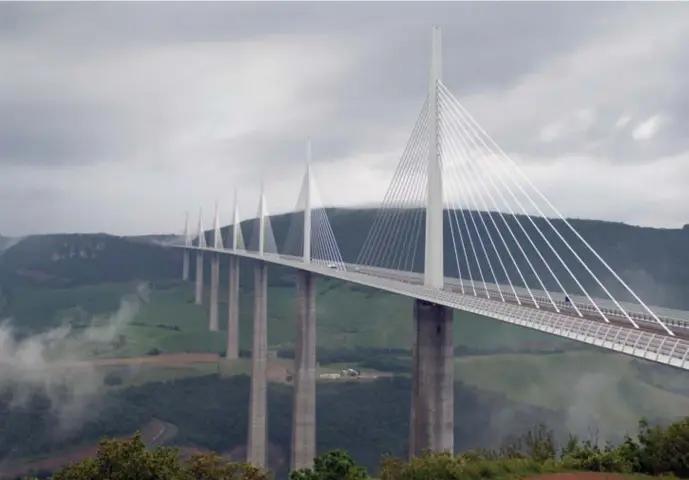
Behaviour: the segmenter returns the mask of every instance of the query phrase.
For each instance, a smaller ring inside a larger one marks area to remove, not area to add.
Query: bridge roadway
[[[554,303],[562,313],[577,317],[576,310],[551,292],[552,302],[544,291],[532,289],[533,299],[527,289],[515,286],[516,297],[510,286],[486,283],[487,288],[481,288],[482,282],[474,281],[473,288],[470,281],[445,276],[445,289],[457,293],[473,296],[480,296],[499,301],[505,301],[532,308],[545,308],[555,312]],[[359,266],[352,264],[345,264],[346,270],[416,284],[423,284],[423,275],[417,272],[399,271],[374,267]],[[656,315],[664,323],[677,335],[686,334],[689,339],[689,313],[679,310],[665,309],[661,307],[649,307]],[[641,327],[645,325],[648,329],[665,331],[658,323],[641,305],[624,302],[619,302],[629,316]],[[612,300],[594,299],[600,309],[611,322],[631,325],[628,319]],[[571,301],[575,303],[577,307],[584,317],[604,321],[596,307],[585,296],[569,295]]]
[[[625,303],[624,307],[640,328],[636,330],[620,310],[606,305],[604,311],[609,320],[607,324],[591,304],[581,302],[581,297],[570,296],[580,309],[584,317],[579,317],[572,307],[566,307],[562,301],[555,301],[561,312],[556,312],[544,292],[532,290],[541,308],[536,308],[529,294],[524,295],[518,290],[519,303],[512,292],[508,295],[509,287],[502,286],[503,302],[495,285],[485,289],[476,288],[476,297],[467,280],[446,278],[446,287],[442,290],[423,286],[423,274],[349,264],[336,264],[326,261],[314,260],[308,264],[303,262],[302,257],[264,253],[262,257],[258,252],[172,245],[165,247],[184,248],[237,256],[295,268],[413,298],[431,302],[489,317],[509,323],[537,330],[644,359],[689,370],[689,313],[676,310],[662,309],[670,315],[657,315],[676,335],[671,337],[651,316],[640,311],[638,306]],[[462,283],[467,293],[461,293]]]

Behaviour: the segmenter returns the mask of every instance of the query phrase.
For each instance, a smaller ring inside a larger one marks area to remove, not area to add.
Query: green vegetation
[[[610,354],[544,334],[461,312],[455,312],[456,378],[481,390],[506,396],[521,404],[559,410],[596,402],[596,414],[606,419],[601,428],[633,428],[638,417],[653,415],[659,410],[672,414],[689,410],[689,403],[683,394],[686,389],[684,378],[659,365],[651,376],[641,374],[649,363],[633,361],[628,357]],[[318,362],[324,367],[355,367],[404,375],[411,372],[411,308],[408,299],[323,280],[319,285]],[[225,352],[226,331],[208,332],[208,308],[194,305],[192,287],[187,283],[155,282],[148,300],[131,321],[118,332],[111,345],[85,349],[84,356],[120,357],[189,352]],[[60,324],[76,308],[86,312],[81,318],[71,317],[74,326],[84,325],[84,318],[117,308],[120,296],[135,291],[135,282],[76,287],[62,290],[32,287],[17,288],[17,300],[12,303],[17,320],[38,330]],[[293,308],[294,288],[290,287],[271,287],[269,294],[269,344],[285,361],[293,358],[294,324]],[[250,372],[247,363],[236,362],[233,366],[206,364],[179,366],[142,366],[135,369],[109,368],[122,371],[123,385],[137,385],[154,380],[171,380],[220,372],[224,375]],[[245,356],[251,347],[252,296],[249,289],[241,289],[240,346]],[[221,329],[225,328],[226,308],[221,306]]]
[[[358,287],[322,278],[318,285],[318,343],[323,352],[358,348],[395,349],[407,355],[412,341],[411,303],[409,299],[381,292],[365,291]],[[122,329],[110,348],[99,347],[96,351],[88,351],[89,355],[103,357],[142,356],[155,349],[162,353],[205,352],[223,352],[227,336],[223,333],[208,332],[208,307],[194,305],[192,285],[179,282],[153,282],[151,294],[134,318]],[[122,296],[135,292],[138,282],[126,282],[55,289],[24,286],[18,287],[8,296],[3,315],[12,317],[23,334],[41,331],[67,323],[78,329],[87,326],[93,317],[117,310]],[[503,353],[523,351],[548,352],[585,348],[580,344],[464,312],[456,312],[455,342],[458,355]],[[294,286],[271,287],[269,291],[269,345],[287,352],[294,342]],[[251,348],[253,296],[250,288],[242,288],[240,295],[240,348],[247,351]],[[224,290],[220,298],[220,326],[225,330],[227,319],[227,298]]]
[[[113,436],[128,435],[154,418],[173,424],[178,430],[171,442],[176,445],[220,452],[233,458],[246,442],[250,380],[246,375],[230,376],[232,371],[208,374],[215,365],[184,366],[193,377],[181,378],[168,367],[166,379],[155,381],[152,367],[148,377],[131,383],[124,372],[110,369],[111,379],[118,377],[110,391],[96,408],[87,408],[79,423],[65,430],[60,424],[61,410],[40,394],[18,407],[9,407],[19,399],[7,391],[0,400],[0,457],[15,459],[32,458],[62,451],[64,445],[84,445],[95,442],[104,435]],[[317,428],[318,452],[322,454],[335,449],[345,449],[369,471],[374,471],[383,455],[405,456],[409,428],[410,382],[407,377],[390,377],[368,382],[355,381],[321,382],[317,389]],[[628,422],[627,416],[633,409],[620,397],[619,410],[627,412],[621,419],[603,405],[585,403],[587,398],[556,409],[524,404],[497,392],[491,392],[458,382],[455,386],[455,444],[459,451],[497,446],[506,436],[513,436],[535,424],[543,423],[554,429],[554,439],[561,444],[567,441],[567,431],[621,443],[625,432],[636,432],[636,421]],[[269,414],[270,467],[278,474],[283,475],[288,465],[291,438],[292,390],[289,384],[269,384]],[[684,404],[673,407],[673,411],[686,411],[688,399],[677,396],[675,400]],[[67,405],[74,400],[66,390],[57,405]],[[588,430],[589,422],[600,426],[599,430]],[[545,394],[552,394],[553,389],[541,388]],[[584,406],[590,410],[575,415]],[[587,394],[585,384],[579,394]],[[199,399],[203,399],[203,407],[199,409]],[[642,403],[646,397],[636,399]]]
[[[462,312],[455,312],[456,379],[456,436],[458,449],[494,446],[502,437],[541,422],[553,427],[558,441],[587,422],[599,423],[603,437],[622,442],[621,434],[635,429],[638,417],[689,411],[685,377],[670,369],[599,351],[576,343]],[[77,353],[84,357],[125,357],[188,352],[224,352],[225,342],[227,268],[221,266],[221,332],[209,333],[207,306],[194,306],[191,284],[180,282],[181,251],[146,244],[145,240],[99,235],[36,235],[8,247],[0,256],[0,318],[12,317],[21,337],[69,323],[77,336],[94,320],[117,310],[122,297],[134,292],[141,279],[150,282],[153,290],[136,314],[115,333],[110,344],[86,347]],[[241,361],[178,366],[109,367],[104,369],[105,397],[68,429],[52,401],[40,396],[20,401],[7,392],[0,393],[0,458],[26,458],[57,451],[65,445],[83,445],[105,436],[129,435],[154,417],[179,426],[174,444],[228,453],[245,443],[248,388],[248,377],[231,375],[248,373],[247,361]],[[372,382],[325,382],[318,385],[319,453],[341,448],[372,473],[383,455],[404,456],[408,427],[410,351],[412,340],[411,300],[327,279],[318,279],[318,359],[322,366],[355,366],[401,375]],[[689,230],[657,230],[612,223],[576,220],[573,225],[647,302],[689,309],[689,272],[682,266],[689,262]],[[269,275],[269,345],[283,360],[291,359],[294,339],[294,278],[291,270],[272,266]],[[270,385],[270,440],[277,453],[272,467],[276,473],[284,473],[289,456],[291,392],[289,385]],[[374,216],[372,211],[330,210],[329,215],[344,258],[354,261]],[[251,347],[252,293],[253,273],[249,262],[240,262],[240,347],[244,356]],[[511,476],[519,459],[510,459],[501,467],[476,466],[475,476]],[[292,219],[288,214],[271,219],[280,246]],[[64,406],[72,391],[50,391]],[[434,457],[437,464],[455,465],[460,460]],[[254,221],[242,224],[248,241]],[[416,478],[426,467],[400,474]],[[564,469],[561,459],[545,464]],[[199,399],[204,399],[204,409],[198,409]],[[210,271],[207,254],[205,275]]]
[[[61,287],[145,279],[153,281],[175,279],[181,274],[181,250],[166,249],[147,243],[147,239],[118,237],[102,234],[33,235],[6,249],[0,257],[0,293],[6,293],[18,285]],[[659,229],[633,226],[612,222],[571,219],[571,224],[621,276],[639,294],[649,303],[689,309],[689,300],[684,293],[689,283],[689,272],[681,266],[689,264],[689,228],[677,229]],[[376,215],[377,210],[328,209],[328,215],[343,258],[347,261],[355,261]],[[290,225],[299,226],[298,214],[285,214],[271,217],[272,227],[280,250],[288,253],[287,237]],[[558,276],[564,279],[568,276],[540,239],[535,239],[536,244]],[[291,286],[289,269],[275,268],[269,280],[272,286]],[[579,275],[590,292],[597,292],[598,287],[585,273],[576,260],[566,257],[575,274]],[[249,243],[256,222],[254,218],[241,223],[244,237]],[[448,274],[454,275],[456,267],[454,255],[448,248],[445,261]],[[550,241],[558,242],[543,220],[535,218],[534,222],[541,227]],[[248,286],[251,280],[251,269],[243,268],[241,274],[241,282]],[[572,237],[560,221],[552,221],[568,240]],[[529,256],[534,254],[525,240],[523,244]],[[451,244],[450,229],[446,227],[447,245]],[[595,271],[605,279],[609,276],[595,267]],[[226,283],[226,272],[222,271],[220,280]],[[226,237],[231,227],[226,227],[221,230]],[[514,278],[519,278],[514,270],[509,274]],[[590,255],[580,252],[587,262]],[[526,265],[522,265],[524,273],[529,271]],[[463,272],[467,271],[465,264],[460,266]],[[511,235],[505,234],[506,241],[510,241]],[[209,241],[212,232],[205,232]],[[420,262],[424,255],[415,255]],[[623,293],[614,289],[616,295]],[[496,270],[498,276],[505,275]]]
[[[0,318],[13,317],[22,331],[39,331],[68,321],[79,326],[93,316],[115,310],[122,295],[142,278],[154,284],[154,296],[123,333],[126,341],[107,351],[90,352],[98,356],[138,356],[156,350],[162,353],[224,351],[224,335],[207,333],[207,310],[193,305],[191,287],[178,282],[181,271],[181,251],[148,244],[145,239],[116,237],[102,234],[86,235],[33,235],[6,249],[0,257]],[[683,247],[689,242],[689,229],[665,230],[634,227],[616,223],[573,220],[574,225],[638,293],[649,302],[689,308],[684,291],[689,284],[689,273],[681,267],[688,251]],[[354,348],[358,347],[410,349],[412,328],[410,300],[358,286],[320,278],[318,305],[318,339],[320,347],[328,349]],[[580,348],[576,343],[458,311],[455,345],[467,347],[469,353],[540,352]],[[294,287],[293,270],[271,266],[269,277],[269,345],[288,349],[293,341],[293,307]],[[343,258],[354,262],[376,213],[370,210],[333,209],[328,212]],[[241,349],[250,349],[252,296],[252,270],[249,262],[242,261],[240,269],[241,297],[240,301]],[[282,249],[290,225],[299,220],[292,214],[271,217],[273,231]],[[242,223],[245,239],[249,240],[256,221],[250,220]],[[226,306],[220,305],[221,323],[226,322]],[[226,286],[227,268],[221,268],[221,283]],[[447,259],[448,275],[453,273],[454,259]],[[208,275],[210,258],[206,255],[204,273]],[[226,288],[221,288],[221,302],[226,302]],[[624,238],[624,248],[620,247],[619,240]],[[587,290],[597,287],[586,283]]]
[[[383,460],[379,475],[382,480],[424,478],[447,479],[500,479],[521,478],[532,475],[570,471],[584,471],[686,478],[689,474],[689,420],[685,419],[672,424],[665,428],[658,426],[651,427],[645,420],[639,421],[639,433],[637,438],[626,436],[618,446],[610,444],[601,447],[590,441],[582,441],[572,434],[560,449],[553,434],[542,426],[513,441],[508,441],[501,448],[467,452],[453,457],[448,454],[426,454],[414,459],[409,463],[394,459]]]
[[[689,420],[685,419],[666,427],[651,427],[643,420],[639,423],[640,431],[637,439],[626,437],[618,446],[608,445],[602,448],[588,441],[582,441],[571,435],[563,447],[558,447],[552,432],[540,427],[515,440],[507,442],[500,448],[465,452],[456,456],[449,453],[424,453],[408,462],[394,457],[383,458],[376,476],[382,480],[406,480],[423,479],[446,480],[506,480],[537,476],[546,473],[581,471],[689,478]],[[224,461],[214,454],[197,454],[185,462],[180,462],[174,449],[163,447],[148,451],[139,434],[130,439],[117,441],[102,440],[95,458],[86,459],[62,469],[52,476],[52,480],[127,480],[132,479],[173,480],[270,479],[270,474],[248,464]],[[366,468],[360,465],[344,450],[335,450],[316,456],[313,467],[290,472],[290,480],[365,480],[370,478]]]
[[[78,418],[81,423],[63,429],[60,422],[78,397],[69,397],[67,390],[57,403],[51,403],[43,394],[23,403],[20,394],[5,393],[0,402],[0,457],[9,461],[61,452],[65,445],[82,445],[95,442],[104,435],[111,436],[129,435],[154,418],[176,425],[178,431],[172,442],[180,447],[192,447],[228,454],[246,443],[250,378],[244,375],[220,377],[216,374],[147,383],[112,391],[105,396],[102,409],[97,402],[80,410],[85,413]],[[322,382],[317,387],[317,428],[318,450],[321,454],[334,449],[347,449],[356,460],[369,469],[375,469],[382,454],[403,456],[406,451],[409,428],[410,382],[406,377],[391,377],[368,382]],[[563,424],[564,414],[546,409],[522,406],[500,395],[483,392],[458,382],[455,387],[456,444],[458,449],[494,446],[505,434],[521,432],[540,421],[558,428]],[[291,439],[292,387],[284,384],[269,384],[268,401],[268,433],[271,444],[271,469],[283,474],[288,465]],[[497,414],[501,418],[500,425],[495,424]],[[21,406],[9,407],[19,402]]]
[[[135,435],[130,441],[119,441],[105,440],[100,443],[96,458],[87,459],[64,468],[51,477],[54,480],[128,480],[132,479],[149,480],[199,480],[226,479],[267,480],[269,476],[253,466],[237,463],[229,463],[212,454],[194,455],[189,461],[181,463],[174,448],[161,447],[151,451],[147,449],[139,435]]]

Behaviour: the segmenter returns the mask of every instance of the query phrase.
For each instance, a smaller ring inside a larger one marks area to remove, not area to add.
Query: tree
[[[53,476],[52,480],[214,480],[268,480],[269,476],[256,467],[243,464],[226,462],[213,454],[195,455],[183,464],[179,461],[177,449],[162,446],[152,450],[147,450],[139,432],[128,440],[105,440],[101,441],[96,457],[77,462],[59,471]]]
[[[356,463],[348,453],[342,450],[335,450],[315,458],[313,468],[302,469],[291,472],[290,476],[290,480],[364,480],[369,478],[364,468]]]
[[[105,440],[101,441],[96,457],[84,460],[71,465],[59,471],[53,476],[53,480],[79,480],[94,479],[123,480],[127,479],[150,480],[174,480],[183,478],[182,469],[179,463],[175,449],[163,447],[148,451],[138,432],[129,440]]]

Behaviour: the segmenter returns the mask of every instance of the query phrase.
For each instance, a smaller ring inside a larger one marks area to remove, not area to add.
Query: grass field
[[[143,305],[137,315],[119,332],[125,339],[114,348],[98,348],[84,352],[91,356],[103,357],[142,356],[154,349],[164,353],[203,352],[222,352],[226,345],[227,306],[225,289],[221,290],[219,311],[221,332],[209,333],[207,299],[203,306],[194,305],[192,284],[183,284],[166,290],[152,290],[149,302]],[[317,309],[318,313],[317,343],[321,347],[336,349],[359,347],[410,348],[412,343],[412,302],[407,298],[358,288],[352,285],[323,280],[318,285]],[[90,318],[117,310],[122,296],[135,290],[136,283],[121,283],[63,289],[20,289],[11,296],[11,311],[17,324],[26,329],[35,331],[56,326],[66,319],[81,325],[87,324]],[[576,348],[572,342],[464,312],[455,312],[455,344],[478,349],[537,349]],[[271,347],[291,345],[294,340],[294,287],[270,287],[268,297],[268,340]],[[249,291],[240,291],[240,349],[251,350],[253,294]]]
[[[638,378],[629,357],[578,351],[574,352],[546,355],[517,354],[464,357],[455,360],[455,379],[481,390],[502,394],[521,404],[542,407],[565,412],[569,429],[582,435],[590,435],[589,428],[594,425],[600,435],[605,437],[636,431],[638,419],[644,416],[650,418],[684,416],[689,409],[689,397],[675,394],[648,384]],[[123,386],[142,384],[154,380],[171,380],[218,373],[223,376],[251,373],[250,359],[222,360],[213,363],[162,365],[141,365],[133,367],[101,367],[107,372],[119,372],[124,380]],[[282,383],[294,366],[291,360],[277,359],[269,361],[269,381]],[[354,366],[346,364],[333,364],[320,367],[318,373],[337,372],[342,368]],[[496,413],[496,423],[502,417]],[[505,412],[509,417],[515,412]]]
[[[317,300],[317,342],[320,347],[338,349],[352,347],[410,348],[412,341],[412,302],[407,298],[381,293],[363,292],[350,285],[321,282]],[[172,353],[187,351],[222,351],[226,341],[227,304],[225,295],[220,295],[220,333],[208,333],[208,307],[193,305],[191,285],[169,290],[153,292],[150,303],[144,307],[135,320],[150,329],[141,326],[131,327],[127,334],[137,346],[136,351],[128,354],[140,354],[151,348]],[[572,346],[572,342],[464,312],[455,312],[455,344],[479,349],[510,348],[554,348]],[[288,346],[294,341],[294,288],[273,286],[268,293],[268,341],[270,346]],[[253,294],[243,290],[240,294],[240,349],[251,349],[252,328]],[[152,331],[156,325],[177,326],[181,331]]]
[[[565,349],[567,353],[544,355],[515,353],[457,358],[456,363],[456,379],[484,390],[502,393],[522,403],[566,410],[573,420],[594,408],[594,414],[620,425],[633,425],[641,415],[680,414],[689,410],[689,398],[661,389],[686,382],[686,377],[668,368],[653,374],[653,382],[658,388],[640,380],[627,357],[590,350],[573,350],[574,343],[551,336],[463,312],[455,312],[455,344],[478,349]],[[221,332],[208,332],[208,307],[194,305],[192,286],[186,283],[169,289],[152,291],[149,300],[120,334],[125,338],[117,347],[88,353],[100,358],[143,356],[155,349],[162,353],[221,352],[225,349],[227,308],[225,292],[221,293],[220,320]],[[410,348],[412,341],[411,301],[405,298],[358,289],[354,286],[325,281],[318,284],[318,346],[334,349],[353,347],[381,347]],[[32,317],[31,326],[41,325],[36,316],[52,314],[49,321],[43,320],[45,326],[58,324],[67,312],[80,309],[90,315],[116,309],[121,296],[135,289],[135,283],[76,288],[64,291],[42,290],[20,292],[16,305],[17,311]],[[127,378],[128,385],[218,372],[224,375],[251,372],[246,359],[231,363],[176,366],[137,366]],[[289,346],[294,341],[294,289],[290,287],[272,287],[269,291],[269,346]],[[251,350],[253,295],[243,290],[240,296],[240,349]],[[274,375],[277,380],[292,364],[287,360]],[[349,365],[329,365],[324,371]]]

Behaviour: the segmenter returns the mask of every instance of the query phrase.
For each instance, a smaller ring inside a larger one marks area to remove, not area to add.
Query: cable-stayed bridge
[[[314,273],[414,298],[415,333],[410,455],[425,449],[444,450],[453,449],[452,384],[452,311],[461,310],[689,371],[689,312],[649,307],[540,191],[515,160],[505,153],[441,81],[440,31],[434,31],[430,88],[376,218],[368,232],[347,232],[366,236],[356,260],[344,259],[312,176],[310,142],[307,148],[306,172],[290,227],[284,239],[275,238],[263,190],[249,243],[244,242],[236,196],[233,217],[227,236],[222,238],[217,204],[211,233],[207,239],[200,210],[195,238],[191,235],[187,219],[184,236],[173,246],[184,249],[183,278],[189,279],[191,250],[196,253],[196,303],[203,301],[203,254],[211,254],[210,330],[218,330],[218,292],[220,256],[229,255],[228,358],[237,358],[238,284],[239,257],[254,260],[255,277],[253,366],[248,461],[265,465],[267,264],[296,268],[297,282],[295,403],[292,462],[294,469],[310,464],[315,452],[315,296]]]

